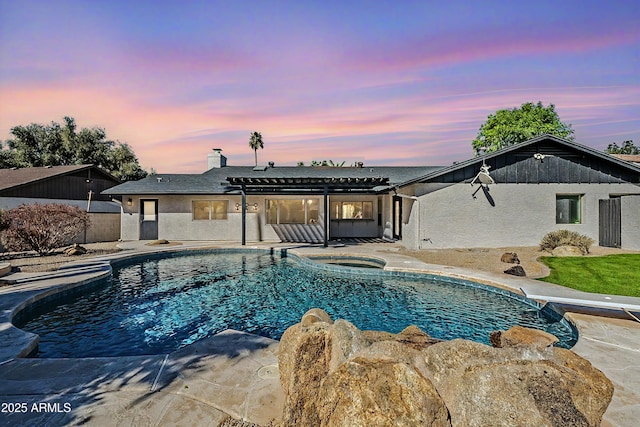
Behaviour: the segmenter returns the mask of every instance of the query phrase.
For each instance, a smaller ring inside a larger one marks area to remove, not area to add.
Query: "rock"
[[[507,263],[511,263],[520,264],[520,261],[516,253],[512,252],[507,252],[502,255],[501,260],[502,262]]]
[[[86,254],[87,252],[86,248],[83,247],[76,243],[64,250],[64,254],[68,256],[73,256]]]
[[[171,242],[165,239],[160,239],[148,243],[145,245],[167,245],[171,243]]]
[[[559,246],[553,249],[552,251],[552,255],[555,256],[561,257],[570,256],[582,256],[583,254],[580,248],[579,248],[575,246],[565,245],[567,246]]]
[[[302,326],[309,326],[313,323],[320,322],[325,322],[331,324],[334,322],[327,313],[323,310],[315,308],[306,312],[303,316],[301,322]]]
[[[443,342],[435,340],[416,327],[411,325],[399,334],[375,331],[361,331],[348,321],[331,319],[324,311],[315,309],[306,314],[307,322],[291,326],[282,336],[278,353],[281,382],[285,395],[283,426],[367,426],[371,425],[494,426],[598,426],[612,397],[613,387],[610,381],[587,361],[569,350],[552,347],[555,337],[544,332],[518,327],[492,333],[491,340],[495,347],[460,339]]]
[[[551,347],[542,352],[530,347],[492,348],[485,345],[464,340],[454,340],[435,344],[424,350],[428,375],[443,399],[450,413],[452,426],[531,426],[598,426],[613,394],[613,387],[610,381],[586,360],[567,350]]]
[[[539,350],[543,350],[548,347],[552,346],[559,341],[557,337],[544,331],[517,326],[513,326],[508,331],[495,331],[490,334],[490,341],[493,346],[497,348],[530,346]]]
[[[382,359],[374,359],[357,357],[343,364],[327,377],[318,391],[318,409],[321,426],[449,426],[447,410],[433,384],[416,369],[405,363]]]
[[[247,421],[235,419],[229,416],[225,417],[218,425],[218,427],[262,427],[258,425]],[[268,426],[274,426],[273,422],[269,422]]]
[[[423,347],[428,336],[417,328],[408,328],[403,335],[363,333],[346,320],[338,320],[332,324],[328,314],[316,309],[302,317],[324,318],[330,321],[315,321],[306,325],[299,323],[287,329],[281,338],[278,357],[281,383],[285,394],[285,406],[283,416],[283,426],[334,426],[351,425],[355,426],[384,425],[448,425],[448,414],[434,387],[412,364],[418,358],[419,352],[410,346],[403,344],[401,340]]]
[[[516,276],[525,277],[526,273],[523,267],[519,265],[517,265],[511,267],[504,271],[505,274],[515,275]]]

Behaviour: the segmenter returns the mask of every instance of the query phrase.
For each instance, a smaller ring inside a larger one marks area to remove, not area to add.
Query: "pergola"
[[[324,246],[328,247],[328,220],[329,214],[328,197],[329,193],[377,193],[389,188],[389,177],[375,177],[227,177],[227,181],[237,190],[241,191],[242,201],[242,245],[246,245],[246,194],[323,194],[324,210],[323,230],[324,234]]]

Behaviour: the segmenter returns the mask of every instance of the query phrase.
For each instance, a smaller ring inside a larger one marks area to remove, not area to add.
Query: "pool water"
[[[229,328],[278,339],[288,327],[298,322],[306,311],[315,307],[325,309],[334,319],[345,318],[361,329],[382,330],[396,333],[413,323],[433,337],[443,339],[464,338],[489,344],[489,332],[517,325],[544,330],[558,336],[561,346],[570,347],[575,343],[575,332],[565,320],[549,316],[534,303],[503,291],[492,291],[484,287],[441,281],[437,277],[416,274],[396,275],[378,270],[375,274],[362,274],[363,269],[336,267],[336,272],[310,268],[293,257],[282,257],[261,252],[220,252],[195,254],[151,259],[114,268],[112,278],[104,280],[85,293],[48,305],[33,308],[17,326],[41,336],[38,357],[87,357],[162,354],[174,351],[203,338],[212,336]]]

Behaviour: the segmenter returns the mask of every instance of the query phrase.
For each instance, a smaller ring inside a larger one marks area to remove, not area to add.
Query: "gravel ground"
[[[501,262],[502,253],[511,252],[516,253],[527,276],[531,278],[540,278],[548,275],[548,269],[536,259],[542,256],[551,256],[549,252],[540,251],[538,247],[506,247],[504,248],[483,248],[430,250],[410,251],[403,248],[398,252],[404,255],[413,257],[427,263],[460,267],[496,273],[502,273],[514,264],[509,264]],[[624,253],[638,253],[621,249],[601,247],[591,247],[589,256],[600,256]]]

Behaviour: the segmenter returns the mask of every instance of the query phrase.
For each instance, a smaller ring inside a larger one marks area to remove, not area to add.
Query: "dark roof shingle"
[[[63,175],[91,168],[94,165],[88,164],[84,164],[82,165],[54,166],[44,167],[13,168],[11,169],[0,169],[0,191],[45,179],[51,178],[59,175]]]

